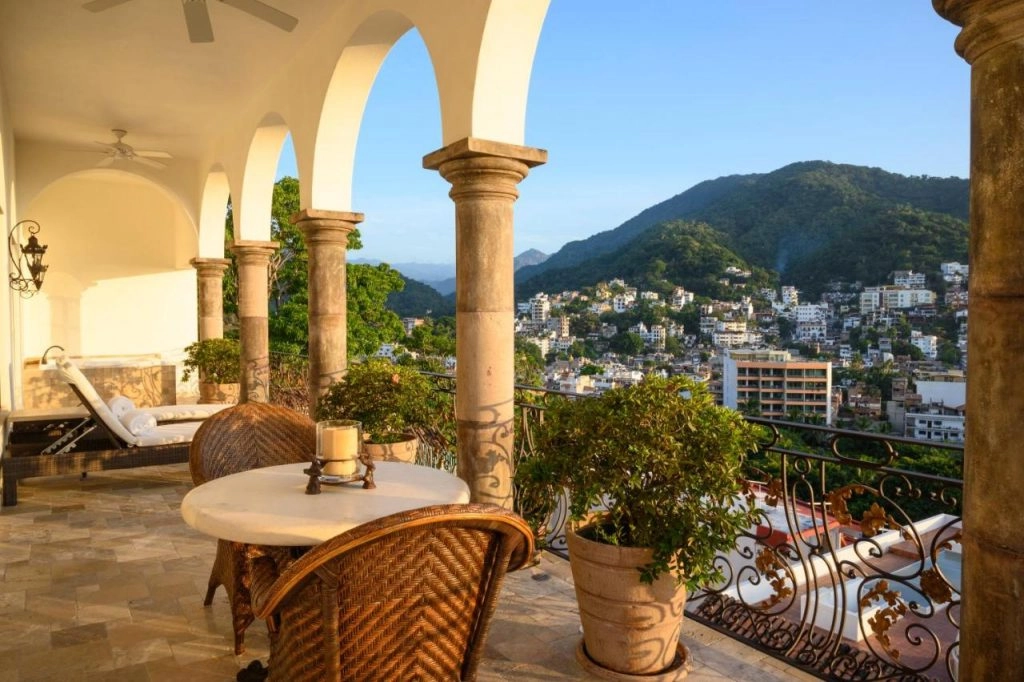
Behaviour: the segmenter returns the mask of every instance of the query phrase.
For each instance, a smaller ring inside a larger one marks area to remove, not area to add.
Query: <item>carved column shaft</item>
[[[203,340],[223,337],[223,276],[230,263],[228,259],[216,258],[194,258],[190,262],[197,271],[198,336],[199,340]]]
[[[307,209],[293,216],[292,220],[302,232],[308,253],[309,368],[308,387],[311,414],[316,416],[318,399],[331,384],[341,379],[347,367],[347,295],[346,272],[348,236],[363,219],[363,214],[355,213]]]
[[[965,452],[963,530],[963,566],[959,680],[1024,679],[1024,518],[1019,499],[1024,486],[1024,460],[1019,449],[1024,440],[1024,338],[1020,332],[1024,313],[1024,40],[1024,2],[1017,0],[933,0],[938,13],[964,27],[956,41],[956,49],[971,65],[970,297],[969,301],[967,415]]]
[[[270,394],[268,311],[268,279],[270,258],[278,247],[277,242],[251,241],[239,241],[231,248],[236,257],[238,272],[238,298],[242,368],[240,401],[268,402]]]
[[[456,357],[456,402],[458,473],[470,486],[472,501],[492,503],[512,507],[514,396],[514,359],[513,204],[518,196],[517,185],[527,175],[529,168],[547,160],[545,151],[468,138],[425,156],[424,167],[438,170],[452,185],[450,195],[456,207]]]

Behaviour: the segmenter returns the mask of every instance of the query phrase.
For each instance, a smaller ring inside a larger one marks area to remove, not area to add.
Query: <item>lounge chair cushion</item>
[[[63,381],[75,385],[96,414],[115,435],[129,445],[138,445],[137,437],[133,434],[122,424],[95,390],[91,383],[74,363],[64,356],[57,360],[58,372]]]
[[[157,420],[153,415],[143,411],[133,409],[119,415],[119,421],[134,435],[139,435],[143,432],[153,428],[157,426]]]
[[[199,421],[192,421],[163,424],[152,428],[134,437],[135,445],[142,447],[149,446],[191,442],[195,433],[203,423]]]
[[[150,407],[136,407],[129,397],[118,395],[108,400],[108,406],[114,414],[130,429],[123,417],[130,412],[136,412],[151,415],[156,423],[165,422],[203,420],[230,406],[230,404],[188,404],[162,405]]]

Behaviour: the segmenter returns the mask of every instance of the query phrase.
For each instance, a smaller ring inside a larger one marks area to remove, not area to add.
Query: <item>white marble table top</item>
[[[364,490],[359,482],[336,485],[323,485],[320,495],[305,495],[308,478],[302,471],[309,463],[289,464],[255,469],[211,480],[194,488],[181,501],[181,514],[187,524],[205,534],[231,541],[265,545],[308,546],[319,544],[351,528],[387,515],[429,505],[469,502],[469,489],[464,481],[446,472],[428,467],[398,462],[376,462],[376,489]]]

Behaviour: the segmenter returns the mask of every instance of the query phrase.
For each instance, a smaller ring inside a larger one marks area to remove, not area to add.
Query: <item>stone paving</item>
[[[217,543],[183,524],[179,514],[180,499],[192,487],[186,464],[92,474],[84,481],[75,476],[32,479],[19,486],[19,505],[0,510],[0,682],[100,682],[156,682],[233,680],[238,670],[256,658],[267,661],[268,643],[263,623],[252,624],[246,635],[247,652],[233,656],[229,606],[222,589],[211,607],[201,605]],[[574,651],[581,634],[567,561],[546,555],[539,566],[509,575],[492,626],[479,679],[485,682],[512,680],[519,682],[593,679],[578,666]],[[687,679],[699,681],[749,680],[754,681],[808,680],[813,678],[702,626],[685,621],[683,639],[692,653],[692,670]]]

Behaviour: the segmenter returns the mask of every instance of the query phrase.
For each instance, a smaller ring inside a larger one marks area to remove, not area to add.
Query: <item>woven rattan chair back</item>
[[[283,407],[263,403],[249,402],[228,408],[206,419],[194,435],[189,452],[189,465],[193,482],[197,485],[219,477],[251,469],[281,464],[311,461],[315,450],[316,426],[308,417]],[[246,557],[251,548],[246,545],[220,539],[203,604],[210,607],[217,587],[224,585],[231,607],[235,654],[244,653],[244,632],[254,619],[250,601]]]
[[[189,464],[193,482],[197,485],[219,477],[255,468],[311,460],[315,451],[316,426],[309,418],[287,408],[264,403],[248,402],[228,408],[206,419],[197,431],[191,443]]]
[[[291,682],[429,680],[474,680],[488,628],[506,571],[523,567],[533,552],[533,537],[527,524],[514,513],[492,505],[468,504],[434,506],[389,516],[350,531],[320,545],[277,574],[271,558],[256,558],[251,566],[253,606],[258,618],[274,617],[278,631],[271,641],[270,680]]]

